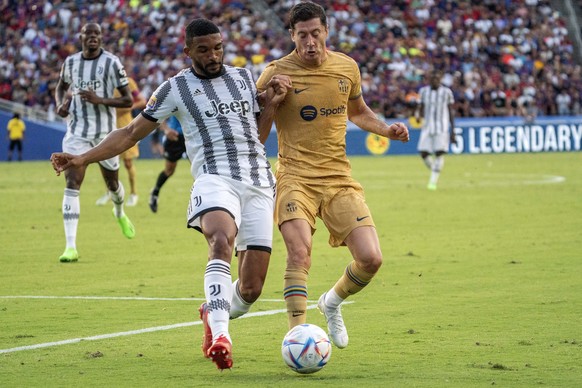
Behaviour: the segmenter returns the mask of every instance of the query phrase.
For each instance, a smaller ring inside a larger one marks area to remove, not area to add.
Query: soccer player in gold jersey
[[[133,117],[132,111],[137,110],[141,110],[145,108],[147,103],[146,99],[141,93],[137,84],[131,77],[128,77],[128,83],[133,99],[133,105],[129,108],[116,108],[117,122],[117,127],[120,128],[124,127],[132,121]],[[133,161],[139,157],[139,144],[137,144],[125,151],[120,155],[123,160],[126,171],[127,169],[130,186],[130,194],[126,202],[126,206],[136,206],[138,199],[137,191],[136,168]],[[109,200],[111,196],[109,191],[96,201],[97,206],[105,205]],[[116,89],[114,92],[114,97],[119,97],[120,93]]]
[[[277,191],[275,218],[287,248],[287,264],[284,276],[284,294],[290,328],[306,322],[308,272],[311,266],[312,235],[315,231],[315,217],[321,218],[330,233],[329,243],[333,247],[347,245],[353,258],[336,284],[319,298],[318,307],[325,316],[331,340],[339,349],[348,346],[348,337],[339,306],[347,297],[360,291],[370,282],[382,264],[382,255],[378,237],[370,210],[366,204],[362,186],[351,177],[351,168],[346,153],[346,131],[348,119],[364,130],[390,139],[405,142],[409,140],[408,128],[402,123],[387,124],[378,119],[362,98],[360,71],[356,62],[346,55],[326,49],[326,42],[328,35],[327,17],[323,8],[312,2],[300,2],[290,10],[290,36],[296,47],[292,53],[269,64],[257,82],[258,90],[264,90],[271,78],[287,78],[292,82],[285,99],[273,114],[278,136]],[[265,141],[269,133],[262,133],[261,139]]]

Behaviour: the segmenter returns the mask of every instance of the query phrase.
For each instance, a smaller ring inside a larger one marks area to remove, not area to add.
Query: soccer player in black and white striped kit
[[[442,75],[441,71],[434,69],[429,74],[429,84],[421,88],[419,92],[420,103],[416,113],[416,119],[423,118],[424,122],[417,148],[419,153],[425,164],[432,171],[426,188],[430,190],[436,190],[439,177],[444,165],[444,156],[448,151],[450,143],[456,144],[454,129],[454,112],[453,108],[454,100],[453,93],[451,89],[441,84]]]
[[[206,299],[199,310],[205,329],[202,348],[204,355],[216,363],[219,370],[232,368],[232,341],[228,330],[229,320],[245,314],[261,293],[267,272],[272,245],[273,217],[275,182],[261,139],[266,139],[277,107],[282,102],[289,86],[287,81],[273,78],[259,96],[250,70],[223,65],[223,38],[217,26],[207,19],[195,19],[187,26],[184,53],[192,60],[192,66],[183,70],[160,85],[151,97],[145,110],[127,126],[113,132],[101,144],[84,154],[78,156],[62,153],[52,154],[51,160],[57,173],[75,166],[83,166],[116,155],[130,147],[156,129],[167,117],[174,115],[180,120],[186,142],[186,149],[195,181],[191,190],[187,226],[202,232],[209,246],[208,261],[205,269],[204,288]],[[235,248],[238,255],[238,280],[232,283],[230,263]]]
[[[132,107],[132,99],[125,70],[118,57],[102,48],[102,31],[100,25],[93,23],[83,25],[80,35],[83,50],[67,57],[62,66],[55,94],[58,116],[68,117],[67,131],[62,143],[63,151],[72,154],[80,154],[89,150],[101,142],[105,136],[116,128],[116,108]],[[76,262],[79,257],[76,245],[76,239],[80,210],[80,190],[86,171],[86,166],[77,166],[65,171],[66,185],[62,206],[62,210],[66,242],[66,249],[59,258],[61,262]],[[124,212],[124,188],[118,179],[119,159],[117,154],[100,162],[100,169],[114,205],[113,212],[125,237],[132,239],[135,235],[134,226]],[[114,97],[115,88],[120,92],[120,97]]]

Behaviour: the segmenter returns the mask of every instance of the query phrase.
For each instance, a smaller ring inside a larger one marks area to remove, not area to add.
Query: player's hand
[[[178,141],[179,135],[179,134],[176,130],[169,128],[165,130],[164,133],[167,139],[171,141]]]
[[[77,167],[82,165],[81,160],[79,156],[73,155],[66,153],[52,153],[50,160],[53,167],[58,177],[60,173],[72,167]]]
[[[454,132],[451,132],[450,135],[450,143],[455,144],[457,144],[456,136],[455,136]]]
[[[388,135],[387,137],[392,140],[398,140],[405,143],[409,141],[409,133],[408,129],[405,124],[401,122],[397,122],[390,125],[388,129]]]
[[[98,96],[97,95],[93,89],[89,89],[85,90],[81,90],[79,91],[79,95],[82,101],[86,101],[96,105],[102,103],[102,98]]]
[[[72,101],[72,93],[69,89],[66,93],[64,98],[59,106],[57,107],[56,112],[59,116],[64,118],[68,116],[69,112],[70,105]]]
[[[273,76],[269,82],[267,83],[267,87],[271,86],[275,88],[275,91],[279,92],[279,87],[286,91],[287,90],[292,87],[292,82],[290,77],[286,75],[282,74],[278,74],[278,75]]]
[[[278,105],[285,99],[287,92],[292,86],[292,82],[289,76],[281,74],[272,77],[270,81],[267,84],[267,97],[270,102]]]

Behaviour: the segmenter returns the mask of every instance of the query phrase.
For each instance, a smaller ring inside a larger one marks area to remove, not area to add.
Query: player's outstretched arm
[[[365,131],[373,133],[394,140],[405,142],[409,142],[409,131],[405,124],[401,122],[394,123],[390,125],[379,119],[376,115],[367,105],[361,96],[358,99],[348,101],[348,119]]]
[[[125,127],[112,131],[108,136],[95,147],[85,153],[78,155],[73,155],[65,153],[53,153],[50,160],[57,175],[69,168],[86,165],[113,157],[132,147],[156,128],[160,124],[149,120],[140,115]]]

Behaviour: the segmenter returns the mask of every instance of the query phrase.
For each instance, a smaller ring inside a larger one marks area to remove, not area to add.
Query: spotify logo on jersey
[[[310,121],[314,120],[317,116],[317,110],[318,109],[313,106],[304,106],[301,110],[300,112],[300,116],[306,121]]]
[[[309,105],[303,107],[300,112],[301,117],[306,121],[311,121],[315,119],[318,115],[326,118],[332,116],[342,115],[346,115],[347,111],[346,105],[341,105],[333,108],[323,107],[319,109],[313,106]]]

